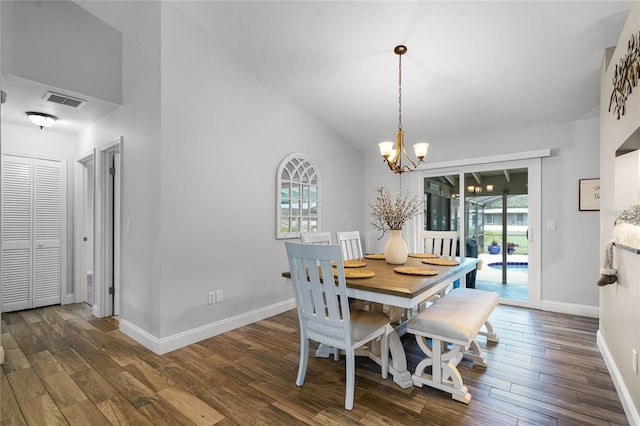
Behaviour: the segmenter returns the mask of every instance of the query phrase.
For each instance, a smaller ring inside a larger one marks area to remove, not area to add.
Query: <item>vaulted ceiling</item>
[[[265,78],[365,153],[378,141],[394,139],[398,121],[398,60],[392,49],[399,44],[407,45],[408,51],[403,57],[402,114],[407,143],[498,129],[565,122],[597,116],[599,112],[599,71],[604,49],[616,44],[632,2],[556,1],[478,1],[336,2],[180,2],[179,7],[221,43]]]
[[[604,49],[616,44],[631,5],[632,1],[498,1],[494,2],[476,1],[395,1],[391,2],[299,1],[280,2],[262,1],[189,1],[173,5],[207,31],[214,40],[254,70],[262,78],[363,152],[369,152],[381,140],[393,140],[398,122],[398,59],[392,49],[399,44],[407,45],[409,51],[403,56],[402,113],[407,142],[434,141],[447,137],[507,128],[535,126],[596,117],[599,111],[599,71]],[[78,2],[90,12],[92,2]],[[24,96],[9,94],[18,100]]]

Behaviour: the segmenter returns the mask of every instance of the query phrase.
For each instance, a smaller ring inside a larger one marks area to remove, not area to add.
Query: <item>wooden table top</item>
[[[422,259],[410,257],[404,265],[390,265],[383,259],[379,260],[373,259],[359,259],[366,262],[365,268],[374,271],[374,277],[361,279],[346,279],[347,287],[352,289],[385,294],[412,299],[434,287],[438,286],[445,281],[450,280],[455,276],[459,277],[475,269],[478,260],[474,258],[454,258],[461,263],[457,266],[440,266],[422,263]],[[400,266],[418,266],[436,269],[439,273],[434,276],[418,276],[401,274],[394,271],[394,268]],[[291,278],[289,271],[282,273],[284,278]]]

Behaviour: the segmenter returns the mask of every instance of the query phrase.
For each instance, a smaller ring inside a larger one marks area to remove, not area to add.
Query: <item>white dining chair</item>
[[[304,244],[331,244],[331,236],[330,232],[307,232],[305,233],[301,233],[301,242]],[[340,353],[338,349],[334,348],[333,355],[335,360],[338,361],[340,358]]]
[[[419,241],[419,251],[423,253],[431,253],[443,256],[455,256],[457,249],[457,231],[421,231]]]
[[[306,232],[300,234],[302,244],[331,244],[331,236],[330,232]]]
[[[423,253],[430,253],[442,256],[455,256],[457,247],[457,231],[421,231],[418,243],[418,250]],[[450,290],[452,286],[449,286],[426,300],[428,304],[429,304],[442,297]]]
[[[355,376],[355,350],[379,339],[381,343],[380,355],[381,373],[383,379],[387,379],[389,356],[389,335],[392,331],[388,318],[383,314],[350,308],[347,302],[346,285],[341,250],[338,245],[300,244],[285,241],[286,250],[298,313],[300,332],[300,351],[299,366],[296,385],[302,386],[305,378],[309,353],[309,340],[344,350],[346,361],[345,409],[352,410],[354,402]],[[333,280],[332,262],[336,262],[337,279]]]
[[[361,242],[360,235],[359,231],[347,231],[345,232],[336,232],[337,242],[340,246],[342,251],[342,255],[344,260],[358,259],[363,257],[362,247]]]

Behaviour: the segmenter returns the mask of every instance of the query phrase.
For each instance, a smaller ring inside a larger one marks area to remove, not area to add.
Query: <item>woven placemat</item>
[[[346,268],[360,268],[366,266],[366,262],[361,260],[353,259],[351,260],[347,260],[343,261],[343,267]],[[332,261],[332,266],[335,267],[337,263],[333,262]]]
[[[394,271],[398,273],[409,275],[431,276],[439,274],[436,269],[424,267],[408,266],[394,267]]]
[[[370,278],[375,275],[374,271],[368,269],[362,268],[351,268],[347,269],[344,269],[345,279],[357,279]],[[334,277],[337,277],[337,269],[333,270]]]
[[[365,257],[367,259],[373,259],[380,260],[384,260],[385,258],[383,253],[378,253],[376,254],[366,254]]]
[[[460,264],[458,260],[441,258],[439,259],[427,259],[422,261],[422,263],[435,265],[444,266],[456,266]]]
[[[439,258],[439,256],[435,254],[429,253],[409,253],[408,256],[414,258],[425,258],[429,259],[434,258]]]

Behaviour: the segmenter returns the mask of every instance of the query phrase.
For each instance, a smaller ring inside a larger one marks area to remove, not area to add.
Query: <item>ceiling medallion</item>
[[[637,84],[640,77],[640,31],[638,35],[632,34],[628,44],[628,50],[626,55],[620,59],[620,63],[615,68],[613,80],[613,89],[609,104],[609,112],[611,112],[613,105],[613,111],[619,121],[621,115],[625,115],[625,103],[629,95]]]

